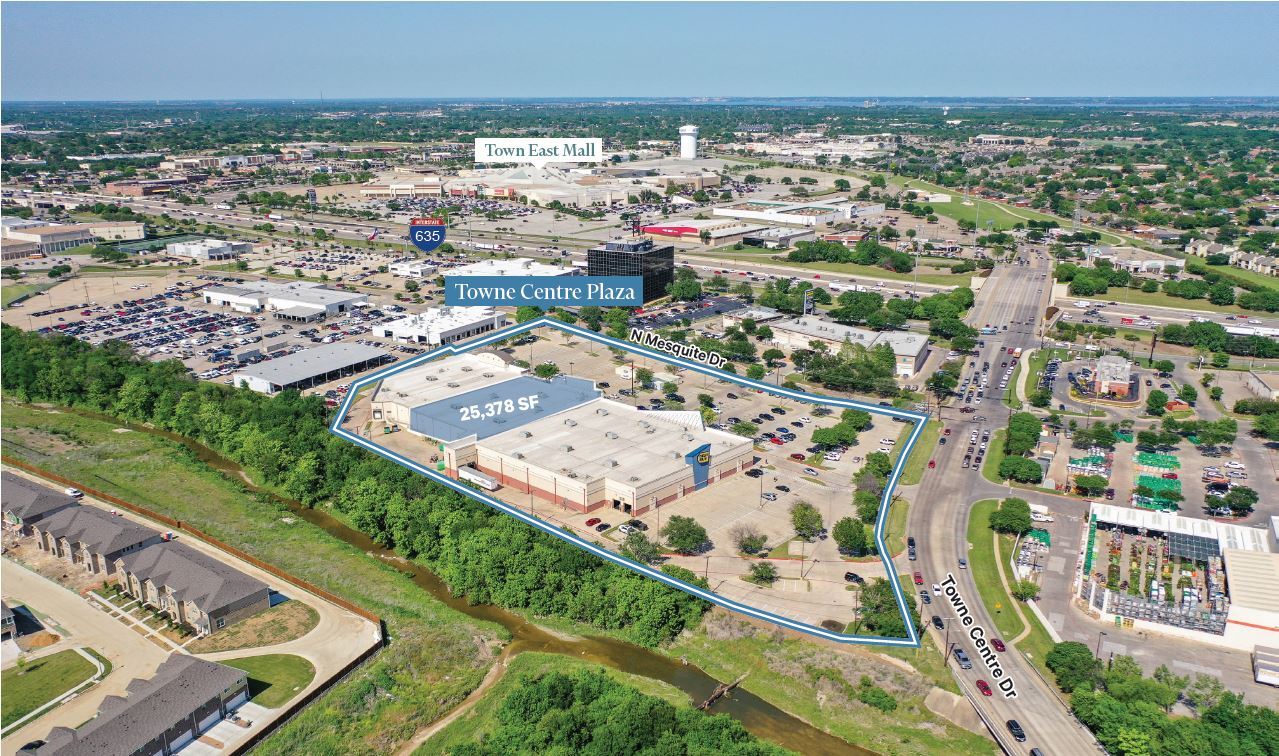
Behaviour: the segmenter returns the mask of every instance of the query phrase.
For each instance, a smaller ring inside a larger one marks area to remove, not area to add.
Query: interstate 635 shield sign
[[[428,253],[434,250],[444,242],[446,233],[447,225],[445,220],[438,218],[414,218],[410,220],[409,239],[420,250]]]

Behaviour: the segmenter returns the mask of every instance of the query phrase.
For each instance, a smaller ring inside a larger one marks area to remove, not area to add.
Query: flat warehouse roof
[[[359,344],[334,343],[304,350],[291,355],[249,366],[237,373],[237,379],[242,376],[260,379],[275,385],[285,386],[330,372],[340,370],[362,363],[384,358],[389,355],[384,350]]]
[[[426,363],[386,378],[373,400],[390,402],[409,407],[414,407],[442,400],[458,394],[510,380],[524,374],[524,369],[503,363],[500,357],[489,354],[466,353]]]
[[[607,399],[598,399],[491,437],[481,446],[507,456],[522,456],[528,464],[556,473],[575,473],[577,478],[588,481],[606,478],[638,488],[645,484],[688,468],[683,455],[704,444],[711,444],[712,465],[716,455],[754,446],[750,439],[721,431],[689,425],[687,412],[639,411],[627,405]]]
[[[549,381],[523,374],[512,379],[451,396],[446,399],[412,408],[410,427],[414,431],[442,441],[452,441],[473,435],[481,440],[587,402],[599,396],[600,392],[590,380],[560,375]]]

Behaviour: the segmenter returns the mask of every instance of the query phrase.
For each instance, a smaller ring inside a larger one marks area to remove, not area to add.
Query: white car
[[[623,524],[618,527],[618,532],[624,535],[628,534],[634,530],[634,528],[628,524]]]
[[[942,592],[941,588],[939,584],[934,583],[932,586],[933,596],[941,596]]]
[[[883,438],[881,440],[881,444],[888,445],[886,446],[891,446],[895,445],[895,440],[891,439]]]
[[[64,495],[74,498],[81,498],[85,495],[78,489],[69,487],[64,490]]]
[[[812,418],[807,416],[799,417],[799,421],[806,424],[814,422]]]
[[[880,447],[877,451],[880,453],[887,454],[891,454],[891,450],[887,447]]]
[[[1233,461],[1225,463],[1225,466],[1232,469],[1241,470],[1245,469],[1245,465],[1239,462]],[[1213,469],[1211,468],[1204,468],[1207,469]]]

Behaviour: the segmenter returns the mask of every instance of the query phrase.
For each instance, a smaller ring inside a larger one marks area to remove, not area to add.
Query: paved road
[[[966,635],[975,626],[984,627],[989,637],[997,634],[987,608],[982,605],[970,572],[958,568],[958,558],[968,556],[967,525],[971,504],[979,499],[1007,496],[1007,489],[987,482],[975,468],[963,469],[961,463],[967,447],[959,438],[975,427],[993,430],[1005,426],[1009,411],[993,395],[975,414],[963,415],[948,407],[942,412],[949,425],[956,428],[955,442],[936,448],[937,469],[927,471],[917,491],[906,494],[916,504],[910,510],[907,532],[919,541],[919,561],[900,563],[903,572],[921,571],[926,584],[943,583],[950,576],[974,623],[966,628],[954,618],[958,613],[946,597],[937,598],[922,612],[927,623],[933,614],[948,618],[949,641],[963,647],[973,660],[974,669],[963,672],[951,659],[952,670],[1004,749],[1010,753],[1028,753],[1033,746],[1048,754],[1087,754],[1099,750],[1094,738],[1071,716],[1049,686],[1015,649],[996,655],[999,664],[1016,686],[1016,698],[1006,698],[997,689],[991,698],[976,694],[975,681],[981,678],[994,685],[997,681],[975,651],[974,641]],[[1032,264],[999,266],[986,281],[970,313],[969,324],[977,326],[1010,324],[1008,330],[986,338],[976,362],[991,361],[993,373],[1007,356],[1006,348],[1039,346],[1038,322],[1049,299],[1047,259],[1031,254]],[[1017,719],[1029,736],[1025,743],[1015,743],[1003,723],[1010,719]],[[928,625],[940,647],[948,638]],[[981,414],[990,419],[981,424],[968,420]]]
[[[55,725],[74,727],[92,718],[106,695],[124,695],[127,684],[134,678],[149,678],[169,655],[165,650],[121,625],[113,627],[110,620],[99,610],[93,608],[80,596],[8,559],[4,559],[0,571],[6,598],[16,599],[50,617],[69,634],[68,640],[97,651],[112,662],[112,671],[102,682],[5,736],[0,752],[8,756],[30,741],[44,738]]]

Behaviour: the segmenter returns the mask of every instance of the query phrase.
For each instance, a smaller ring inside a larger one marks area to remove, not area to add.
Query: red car
[[[797,461],[802,462],[806,459],[803,454],[796,453],[794,453],[790,455],[790,459]]]
[[[997,638],[991,638],[989,642],[992,647],[997,651],[1002,653],[1006,651],[1006,647],[1004,643],[1001,639]]]
[[[948,436],[952,435],[951,434],[951,428],[947,428],[943,430],[943,435]]]
[[[772,437],[774,438],[769,439],[772,444],[779,445],[783,445],[785,442],[781,439],[776,437]]]
[[[1013,354],[1015,350],[1013,350],[1015,349],[1010,347],[1006,349],[1008,355],[1009,354]]]
[[[1175,480],[1179,478],[1177,474],[1178,473],[1169,472],[1162,474],[1162,478]]]
[[[922,575],[920,572],[917,571],[913,573],[913,578],[916,585],[923,585],[924,583]]]
[[[934,469],[936,466],[936,460],[930,460],[929,464],[928,465],[929,469]]]
[[[992,690],[988,683],[984,680],[979,679],[975,682],[978,689],[983,695],[988,697],[993,695]]]
[[[601,518],[595,517],[597,518],[591,518],[586,521],[585,524],[588,527],[593,527],[601,522]]]

